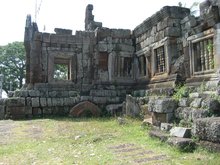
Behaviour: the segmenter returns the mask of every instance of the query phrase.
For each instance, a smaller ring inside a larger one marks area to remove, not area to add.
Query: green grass
[[[147,162],[146,164],[184,164],[189,165],[194,164],[203,165],[210,164],[210,165],[219,164],[220,160],[220,153],[212,153],[200,148],[192,153],[183,153],[170,146],[155,139],[151,139],[147,134],[147,129],[142,127],[140,121],[129,119],[127,125],[119,125],[115,119],[82,119],[60,118],[55,118],[53,119],[40,119],[25,121],[0,121],[0,130],[2,125],[12,125],[10,129],[10,134],[6,136],[1,131],[0,136],[0,165],[29,164],[35,164],[39,165],[46,164],[67,164],[65,165],[74,164],[131,164],[135,164],[134,160],[159,155],[166,155],[166,159],[162,160],[152,160]],[[117,152],[112,147],[118,146],[123,144],[134,144],[133,148],[142,148],[140,150]],[[142,155],[138,154],[139,151],[152,151],[153,153]],[[128,156],[136,153],[137,156]]]

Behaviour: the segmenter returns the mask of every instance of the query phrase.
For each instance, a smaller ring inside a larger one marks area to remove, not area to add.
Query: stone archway
[[[88,101],[84,101],[74,106],[70,111],[69,115],[73,117],[99,117],[101,113],[101,109],[96,105]]]

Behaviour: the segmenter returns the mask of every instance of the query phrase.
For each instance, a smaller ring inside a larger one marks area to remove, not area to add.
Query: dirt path
[[[117,155],[118,159],[123,160],[129,160],[128,164],[129,163],[134,164],[141,164],[154,163],[158,164],[162,161],[169,158],[165,155],[156,153],[153,151],[149,149],[150,150],[147,150],[141,147],[137,147],[137,145],[132,143],[127,143],[129,144],[121,144],[116,146],[112,146],[108,148],[113,152],[113,153]]]

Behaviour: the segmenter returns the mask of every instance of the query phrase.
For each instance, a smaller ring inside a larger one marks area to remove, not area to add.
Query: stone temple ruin
[[[76,31],[73,36],[72,30],[56,28],[54,34],[38,32],[37,24],[31,21],[31,16],[27,16],[25,30],[24,44],[26,51],[26,85],[11,97],[0,101],[0,118],[10,118],[14,119],[53,115],[70,115],[76,117],[89,115],[98,116],[108,112],[113,115],[124,114],[135,116],[142,114],[155,125],[163,123],[171,123],[175,120],[185,122],[192,121],[196,132],[200,130],[201,123],[206,129],[207,135],[211,128],[210,125],[215,128],[213,137],[205,136],[205,132],[199,137],[210,137],[206,140],[220,142],[220,118],[206,118],[213,116],[220,116],[220,107],[217,98],[220,94],[220,15],[220,1],[211,0],[200,3],[200,16],[196,17],[190,14],[190,9],[176,6],[166,6],[144,21],[133,30],[125,29],[110,29],[102,26],[101,22],[94,21],[93,6],[89,4],[86,9],[85,26],[85,31]],[[187,89],[178,101],[172,97],[178,93],[177,86],[183,85]],[[59,68],[67,70],[63,73]]]

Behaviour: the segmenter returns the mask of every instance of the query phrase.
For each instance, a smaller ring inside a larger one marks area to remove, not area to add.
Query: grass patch
[[[151,139],[147,134],[147,129],[141,126],[141,121],[129,119],[127,125],[119,125],[115,119],[83,119],[61,118],[54,118],[52,119],[42,119],[23,121],[15,121],[7,123],[7,121],[0,121],[0,128],[4,127],[4,125],[13,124],[10,131],[8,138],[0,141],[0,164],[81,164],[137,164],[141,163],[152,164],[217,164],[220,160],[220,153],[211,153],[200,148],[192,153],[183,153],[178,151],[174,148],[155,139]],[[4,132],[1,132],[0,139],[4,136]],[[165,159],[161,159],[163,155]]]

